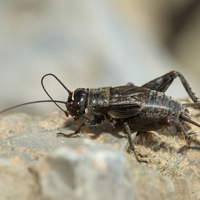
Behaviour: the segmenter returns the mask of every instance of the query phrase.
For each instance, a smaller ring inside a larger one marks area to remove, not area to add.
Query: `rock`
[[[15,157],[11,161],[3,159],[0,159],[0,199],[3,200],[28,200],[26,199],[33,200],[40,200],[41,194],[40,196],[41,189],[39,184],[37,175],[30,170],[27,166],[22,163],[20,157]]]
[[[172,183],[168,178],[159,176],[158,173],[143,166],[129,158],[127,160],[123,151],[109,148],[88,139],[77,138],[69,146],[58,149],[55,153],[48,155],[46,159],[38,166],[41,181],[42,193],[44,199],[80,199],[84,200],[113,199],[119,200],[124,199],[142,199],[146,200],[155,199],[174,199],[174,187]]]
[[[28,154],[32,160],[36,160],[42,156],[47,154],[62,146],[66,146],[72,141],[76,139],[76,137],[70,138],[56,137],[56,133],[61,132],[67,134],[74,132],[75,128],[79,124],[74,124],[71,118],[67,119],[61,112],[55,112],[45,117],[35,117],[21,113],[17,113],[12,115],[8,115],[0,119],[0,129],[1,133],[0,138],[0,157],[5,157],[9,158],[22,153],[28,153]],[[117,133],[108,122],[96,128],[97,127],[85,128],[86,133],[82,134],[77,137],[89,137],[101,143],[107,143],[117,145],[122,150],[127,143],[127,139],[123,135],[117,134]],[[25,154],[22,155],[25,156]]]
[[[200,195],[199,191],[200,185],[200,146],[193,144],[189,147],[174,126],[162,129],[157,132],[150,132],[137,136],[134,142],[138,156],[142,160],[146,160],[148,164],[144,163],[140,164],[134,161],[134,155],[129,156],[122,152],[127,148],[127,137],[122,133],[117,133],[107,121],[100,126],[96,127],[87,127],[83,129],[82,134],[72,138],[56,137],[56,133],[60,132],[68,134],[73,132],[78,124],[73,122],[72,118],[67,118],[59,112],[55,112],[50,115],[43,117],[30,116],[22,113],[18,113],[5,116],[0,118],[0,160],[12,161],[12,167],[16,167],[16,162],[25,172],[24,176],[31,177],[33,185],[36,184],[33,188],[39,187],[41,192],[38,198],[51,199],[62,199],[63,195],[69,196],[72,195],[75,199],[84,194],[84,197],[91,198],[93,194],[86,191],[92,190],[98,197],[102,195],[115,195],[119,192],[118,196],[125,199],[131,196],[132,199],[160,199],[161,195],[165,199],[187,199],[196,200]],[[196,122],[200,121],[198,111],[190,110],[192,117]],[[191,127],[196,134],[199,134],[199,128]],[[104,185],[106,186],[103,193],[100,192]],[[12,173],[8,172],[7,177],[12,176]],[[92,137],[92,140],[85,140]],[[175,186],[175,193],[172,191]],[[27,194],[33,192],[30,190]],[[14,174],[13,176],[19,176]]]

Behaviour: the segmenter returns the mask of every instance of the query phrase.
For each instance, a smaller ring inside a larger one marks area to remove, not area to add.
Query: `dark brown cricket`
[[[27,104],[43,102],[53,102],[64,112],[67,117],[70,115],[76,120],[83,116],[87,113],[93,116],[93,120],[86,119],[77,129],[74,133],[67,135],[58,132],[57,136],[70,137],[79,133],[84,126],[93,126],[101,124],[107,118],[115,128],[123,130],[128,136],[130,147],[133,151],[138,162],[140,162],[135,150],[131,136],[132,133],[137,131],[136,135],[140,133],[160,129],[175,124],[181,133],[182,132],[189,144],[193,142],[200,145],[200,141],[195,133],[188,133],[183,127],[182,122],[186,121],[199,127],[200,125],[191,120],[187,107],[191,106],[196,108],[200,106],[200,102],[191,89],[188,83],[182,74],[176,71],[172,71],[147,83],[139,87],[129,83],[125,86],[113,87],[91,88],[79,88],[72,92],[53,74],[47,74],[42,77],[41,82],[44,90],[50,98],[51,100],[32,102],[27,103],[12,107],[1,112],[0,114],[8,110]],[[68,98],[67,102],[53,100],[44,87],[43,81],[46,76],[54,76],[68,92]],[[176,77],[179,77],[186,91],[194,103],[187,104],[183,104],[179,101],[165,94],[166,91]],[[65,112],[57,103],[64,103],[67,109]]]

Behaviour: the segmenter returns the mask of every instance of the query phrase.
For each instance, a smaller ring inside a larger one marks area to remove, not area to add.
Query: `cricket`
[[[142,132],[154,131],[174,124],[181,133],[182,133],[189,146],[191,142],[200,145],[200,140],[194,132],[190,133],[184,129],[183,122],[187,122],[200,128],[200,125],[191,119],[188,109],[188,107],[200,108],[200,102],[192,90],[184,76],[179,71],[171,71],[141,86],[136,86],[131,83],[123,86],[113,87],[85,88],[79,88],[71,92],[54,74],[49,73],[43,76],[41,80],[41,84],[44,90],[50,99],[51,100],[44,100],[24,103],[16,106],[11,107],[0,112],[0,114],[12,109],[29,104],[47,102],[53,102],[63,111],[66,117],[72,116],[76,122],[81,117],[85,118],[84,122],[75,130],[75,132],[67,135],[63,133],[58,133],[57,136],[70,137],[79,134],[84,126],[98,126],[106,119],[110,122],[115,129],[124,131],[127,135],[130,148],[133,151],[137,161],[140,162],[133,143],[132,134],[136,132],[136,135]],[[44,85],[44,78],[48,76],[52,76],[64,87],[68,94],[68,101],[64,101],[54,100],[47,91]],[[183,103],[165,94],[166,91],[172,83],[178,76],[181,80],[182,84],[193,103]],[[90,114],[94,118],[91,120],[84,116],[85,114]],[[65,104],[66,110],[62,109],[58,104]]]

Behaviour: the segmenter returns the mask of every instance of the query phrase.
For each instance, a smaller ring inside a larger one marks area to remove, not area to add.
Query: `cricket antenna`
[[[52,101],[53,102],[54,102],[57,107],[64,112],[67,117],[68,117],[68,112],[64,110],[58,105],[56,101],[53,100],[53,99],[47,91],[45,87],[44,88],[44,84],[43,81],[44,83],[44,78],[47,76],[52,76],[66,89],[69,94],[69,95],[73,93],[58,79],[56,75],[55,77],[55,75],[51,73],[48,73],[46,74],[42,77],[41,82],[42,87],[45,92],[49,97]]]
[[[37,101],[29,102],[25,103],[14,106],[1,111],[0,110],[0,114],[1,114],[8,111],[12,109],[14,109],[18,107],[30,104],[39,103],[53,102],[66,104],[66,102],[57,100],[52,100],[54,101],[50,100],[39,100],[41,101]]]

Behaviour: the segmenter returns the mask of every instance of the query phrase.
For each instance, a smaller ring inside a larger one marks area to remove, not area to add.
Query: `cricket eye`
[[[75,110],[79,110],[80,108],[80,102],[78,101],[74,101],[72,105],[72,106]]]

